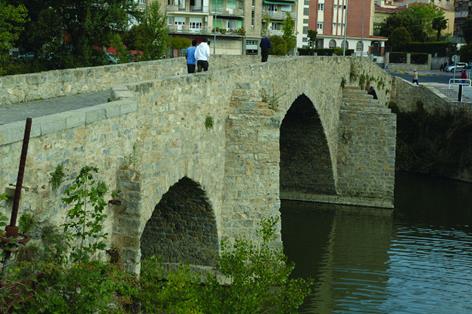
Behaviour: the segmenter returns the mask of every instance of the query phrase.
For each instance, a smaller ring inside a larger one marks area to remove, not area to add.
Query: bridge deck
[[[458,87],[457,85],[452,87],[453,88],[449,88],[448,84],[436,83],[424,83],[424,85],[433,87],[435,88],[441,93],[447,97],[449,101],[454,102],[458,100]],[[464,87],[463,91],[463,95],[462,102],[468,103],[472,103],[472,89],[469,87]]]
[[[110,89],[104,91],[59,97],[16,104],[4,105],[0,105],[0,125],[1,125],[24,120],[28,117],[34,118],[67,111],[79,109],[104,103],[106,103],[111,95]]]

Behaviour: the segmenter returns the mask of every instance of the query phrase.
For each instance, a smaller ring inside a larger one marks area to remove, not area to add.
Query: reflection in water
[[[470,227],[472,208],[472,185],[404,174],[397,177],[396,196],[397,201],[394,217],[384,217],[337,214],[323,206],[296,202],[282,201],[282,231],[285,250],[290,259],[296,263],[295,275],[315,278],[314,290],[307,300],[302,312],[311,313],[462,313],[472,313],[472,231]]]

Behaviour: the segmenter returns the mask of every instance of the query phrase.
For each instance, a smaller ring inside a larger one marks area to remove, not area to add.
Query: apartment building
[[[187,38],[201,40],[204,36],[211,41],[210,48],[214,54],[232,54],[236,55],[257,53],[259,40],[261,33],[262,5],[260,1],[252,0],[159,0],[162,11],[166,13],[170,35],[182,36]]]
[[[308,44],[307,29],[317,30],[317,48],[332,48],[339,47],[349,49],[353,49],[358,56],[371,54],[378,55],[383,55],[386,38],[373,35],[374,0],[305,0],[303,4],[302,31],[298,36],[298,44],[301,46]]]
[[[267,27],[268,31],[268,35],[279,35],[279,36],[283,34],[283,22],[288,15],[294,20],[296,26],[298,5],[297,0],[262,0],[263,12],[263,23],[268,23],[268,25],[263,25],[263,27]]]

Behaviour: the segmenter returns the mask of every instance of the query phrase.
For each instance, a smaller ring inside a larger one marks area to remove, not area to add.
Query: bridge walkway
[[[109,89],[104,91],[89,93],[58,97],[43,100],[39,100],[21,103],[4,105],[0,104],[0,125],[1,125],[24,120],[28,117],[36,118],[42,116],[69,111],[92,106],[108,102],[108,100],[111,96],[111,90]]]
[[[433,87],[437,90],[442,94],[447,97],[450,102],[456,102],[458,99],[458,86],[452,86],[452,88],[449,88],[448,84],[438,83],[423,83],[423,85]],[[468,103],[472,103],[472,88],[466,86],[463,90],[463,95],[462,102]]]

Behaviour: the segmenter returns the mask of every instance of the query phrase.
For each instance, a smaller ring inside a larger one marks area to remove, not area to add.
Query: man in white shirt
[[[197,72],[205,71],[208,71],[208,66],[209,66],[208,62],[210,54],[210,51],[209,46],[207,42],[207,38],[204,38],[202,42],[198,45],[195,51],[195,58],[197,61]]]

